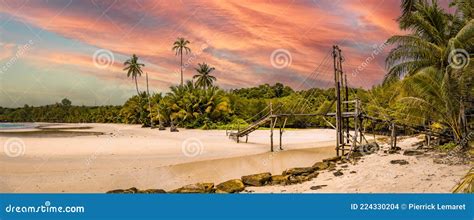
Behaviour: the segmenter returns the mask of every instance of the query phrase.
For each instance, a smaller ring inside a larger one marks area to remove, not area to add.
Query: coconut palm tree
[[[138,96],[140,96],[140,93],[138,87],[137,78],[139,75],[140,77],[143,72],[141,68],[142,67],[146,66],[145,65],[141,63],[138,63],[138,58],[134,53],[131,58],[125,61],[124,64],[125,68],[122,70],[126,70],[127,72],[127,77],[132,77],[132,79],[134,79]]]
[[[177,39],[173,44],[172,50],[176,52],[176,55],[180,54],[180,64],[181,78],[181,82],[180,84],[182,87],[183,83],[183,49],[186,55],[187,54],[191,52],[191,50],[187,45],[191,42],[181,37],[179,38],[177,38]]]
[[[195,68],[195,70],[199,73],[195,75],[194,74],[193,79],[197,79],[197,81],[195,82],[197,86],[205,89],[212,86],[214,81],[216,81],[216,79],[215,77],[210,75],[211,72],[215,70],[215,68],[208,65],[209,64],[204,63],[202,64],[200,63],[198,64],[199,68]]]
[[[459,9],[456,14],[449,14],[439,7],[436,0],[429,3],[425,1],[407,1],[401,2],[404,13],[399,19],[401,29],[411,32],[407,35],[397,35],[390,38],[387,42],[396,46],[389,54],[386,59],[386,63],[389,70],[385,78],[385,82],[390,82],[395,79],[407,77],[407,83],[420,88],[416,89],[411,88],[411,91],[418,91],[416,96],[406,93],[407,97],[415,97],[417,98],[402,98],[406,104],[408,109],[415,111],[417,106],[423,103],[434,103],[433,97],[442,104],[449,105],[444,108],[446,114],[438,114],[438,120],[445,121],[452,129],[455,140],[460,141],[466,134],[465,130],[466,125],[465,120],[461,120],[465,114],[463,103],[467,95],[465,91],[471,83],[472,65],[461,67],[453,66],[458,60],[459,56],[452,56],[452,53],[461,50],[468,54],[462,62],[469,63],[472,59],[469,54],[474,53],[474,20],[469,12],[470,3],[466,1],[456,1],[452,3]],[[433,79],[442,80],[444,84],[437,87],[442,88],[442,93],[453,95],[448,98],[457,102],[459,106],[455,103],[442,100],[440,95],[430,96],[432,91],[425,88],[428,84],[432,83]],[[458,120],[453,120],[452,111],[458,115]],[[420,91],[428,93],[421,96]],[[415,76],[420,73],[423,76]],[[452,80],[449,84],[446,80]]]
[[[406,35],[395,35],[388,39],[387,43],[397,46],[391,51],[386,59],[386,63],[389,70],[385,80],[413,74],[424,68],[433,66],[441,69],[445,69],[450,66],[450,53],[456,49],[462,49],[472,53],[474,48],[474,22],[473,18],[467,17],[463,14],[448,14],[436,4],[435,0],[431,5],[425,1],[416,1],[412,7],[410,15],[405,17],[400,17],[400,25],[403,30],[411,31],[413,33]],[[459,2],[459,7],[467,7]]]

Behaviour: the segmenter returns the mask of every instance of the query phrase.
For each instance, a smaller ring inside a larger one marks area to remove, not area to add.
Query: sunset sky
[[[52,104],[67,96],[76,105],[98,105],[121,104],[135,93],[134,85],[123,70],[123,62],[135,52],[146,66],[143,70],[149,73],[151,92],[167,92],[169,86],[179,84],[179,58],[171,51],[172,43],[180,36],[191,41],[190,47],[193,53],[183,57],[187,65],[184,76],[188,80],[195,74],[194,68],[198,63],[205,62],[216,68],[217,85],[225,89],[256,86],[260,84],[281,82],[299,90],[314,87],[331,87],[333,82],[332,62],[326,62],[317,73],[313,72],[330,51],[333,44],[339,44],[345,57],[344,68],[351,86],[369,88],[373,85],[380,83],[385,73],[384,59],[390,48],[382,45],[389,36],[401,33],[395,20],[400,15],[399,1],[363,0],[333,0],[329,1],[307,0],[268,0],[236,1],[210,0],[203,1],[167,0],[150,1],[134,0],[122,1],[106,0],[0,0],[0,107]],[[272,53],[282,52],[288,62],[283,64],[272,62]],[[139,89],[146,89],[144,74],[139,80]],[[374,56],[374,51],[383,50]]]

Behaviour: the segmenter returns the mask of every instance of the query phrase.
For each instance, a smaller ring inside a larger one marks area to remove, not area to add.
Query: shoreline
[[[183,129],[179,132],[159,131],[134,125],[112,124],[86,124],[90,127],[87,132],[103,132],[104,135],[95,136],[61,137],[21,137],[24,152],[19,157],[11,157],[0,151],[0,192],[42,193],[43,192],[104,193],[110,190],[136,187],[140,189],[163,189],[167,191],[191,184],[211,182],[216,185],[231,179],[239,179],[243,176],[268,172],[274,175],[280,175],[284,170],[296,167],[308,167],[323,159],[335,156],[334,144],[335,132],[329,129],[310,129],[285,131],[283,138],[284,151],[269,152],[269,139],[268,130],[258,130],[251,134],[248,143],[237,143],[226,136],[224,130],[205,130]],[[415,149],[412,145],[420,140],[416,137],[402,137],[399,144],[402,152],[395,154],[383,153],[389,145],[381,144],[382,149],[376,153],[362,157],[356,164],[345,163],[337,164],[333,171],[321,171],[317,177],[309,181],[298,184],[255,187],[247,187],[245,192],[256,193],[311,193],[328,192],[347,193],[370,192],[448,192],[462,177],[469,169],[469,165],[445,165],[432,163],[436,152],[427,150],[416,156],[404,156],[403,151]],[[56,124],[52,129],[78,130],[73,127],[79,127],[85,124]],[[11,138],[0,135],[0,144],[4,145]],[[391,164],[391,160],[405,160],[407,164]],[[338,171],[342,172],[340,176],[333,175]]]
[[[236,177],[245,172],[253,172],[259,169],[239,170],[242,161],[251,161],[253,157],[259,158],[269,153],[269,131],[263,130],[256,131],[250,135],[248,143],[237,143],[226,136],[224,130],[200,130],[182,129],[178,132],[160,131],[156,129],[145,129],[137,125],[109,124],[86,124],[92,127],[88,132],[103,132],[105,135],[93,136],[80,136],[72,138],[64,137],[21,137],[22,153],[16,157],[10,157],[4,152],[0,150],[0,192],[105,192],[113,188],[120,188],[136,186],[145,187],[158,187],[171,188],[177,185],[187,184],[188,180],[202,180],[192,176],[207,176],[214,174],[206,168],[194,173],[186,173],[186,169],[182,168],[200,164],[204,167],[208,167],[215,163],[221,163],[226,173],[223,177]],[[327,129],[303,130],[286,131],[284,135],[284,151],[278,153],[287,154],[293,150],[302,150],[314,148],[322,148],[333,145],[334,131]],[[175,176],[185,173],[191,178],[178,178],[183,182],[178,182],[168,173],[175,173],[175,169],[180,171]],[[4,145],[10,140],[16,140],[15,137],[5,137],[0,135],[0,144]],[[58,127],[82,126],[85,124],[62,124]],[[287,166],[295,165],[294,161]],[[220,180],[218,176],[215,181]]]

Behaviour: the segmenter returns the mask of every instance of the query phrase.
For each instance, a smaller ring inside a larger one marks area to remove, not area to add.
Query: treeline
[[[116,123],[141,124],[145,127],[156,126],[168,126],[175,125],[179,127],[211,129],[222,128],[229,125],[244,126],[264,116],[268,111],[268,106],[272,103],[275,113],[315,113],[334,99],[334,89],[313,89],[296,92],[291,88],[280,83],[273,85],[264,84],[256,87],[237,89],[226,91],[214,86],[206,88],[200,87],[189,81],[182,86],[172,86],[168,94],[154,93],[148,98],[147,93],[143,92],[130,98],[121,106],[74,106],[67,98],[56,104],[36,107],[26,105],[19,108],[0,108],[0,121],[7,122],[29,122],[84,123]],[[301,128],[314,127],[326,127],[327,123],[322,118],[312,117],[295,117],[288,120],[287,127]],[[357,92],[364,92],[364,90],[353,90]]]

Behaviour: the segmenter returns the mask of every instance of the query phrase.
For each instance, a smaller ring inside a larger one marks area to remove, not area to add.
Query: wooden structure
[[[272,153],[274,150],[274,130],[279,121],[279,147],[282,151],[282,137],[287,121],[289,117],[306,116],[321,116],[330,126],[336,130],[336,152],[337,156],[350,156],[351,152],[355,151],[358,147],[368,143],[363,131],[363,123],[364,119],[370,120],[377,123],[385,123],[389,125],[391,139],[390,144],[392,149],[395,149],[397,145],[397,128],[402,126],[394,123],[394,121],[381,119],[365,115],[362,109],[362,104],[359,99],[349,100],[349,87],[347,81],[347,75],[344,73],[342,65],[344,61],[341,49],[335,44],[332,49],[332,53],[334,72],[335,99],[328,108],[328,112],[335,104],[336,111],[331,113],[327,112],[316,114],[306,113],[277,113],[271,103],[268,107],[261,111],[256,115],[263,115],[257,120],[241,130],[239,127],[236,132],[226,132],[226,135],[240,143],[240,138],[245,137],[245,141],[248,142],[248,135],[263,125],[270,124],[270,146]],[[434,132],[428,128],[424,127],[416,127],[404,125],[403,128],[409,128],[421,133],[428,135],[428,145],[431,141],[431,136],[443,137],[443,134]],[[335,125],[325,118],[328,117],[335,117]],[[262,114],[267,108],[268,112]],[[352,122],[352,130],[349,122]]]
[[[278,121],[282,121],[279,127],[279,147],[282,151],[282,137],[286,123],[289,117],[302,116],[312,116],[335,117],[336,125],[333,125],[329,120],[324,119],[328,124],[336,130],[336,152],[337,156],[347,155],[354,149],[361,144],[363,140],[367,141],[361,131],[362,117],[363,119],[360,100],[349,100],[349,91],[347,81],[347,77],[344,73],[342,67],[343,60],[342,52],[339,47],[335,45],[332,52],[334,65],[334,76],[336,99],[329,108],[330,109],[336,103],[336,113],[305,114],[301,113],[297,114],[293,113],[275,113],[272,104],[270,103],[268,113],[245,128],[241,130],[239,129],[235,132],[226,132],[229,137],[240,143],[240,138],[245,136],[247,143],[249,134],[265,124],[270,123],[270,146],[272,153],[274,150],[274,144],[273,142],[274,130]],[[350,132],[350,120],[353,120],[354,127],[353,136]]]

